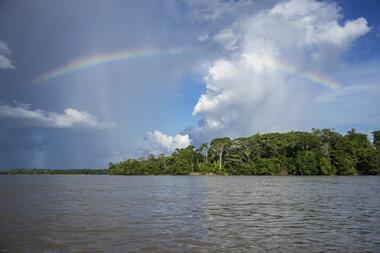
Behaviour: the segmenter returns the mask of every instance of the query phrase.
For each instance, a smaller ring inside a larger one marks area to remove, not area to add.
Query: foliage
[[[217,138],[208,143],[203,144],[197,149],[193,146],[176,150],[170,155],[150,156],[138,159],[131,159],[115,164],[111,163],[109,169],[109,175],[160,175],[164,174],[179,175],[199,174],[260,175],[371,175],[380,174],[380,131],[373,132],[374,142],[370,142],[366,134],[359,133],[353,129],[343,135],[331,129],[312,129],[312,132],[299,132],[256,134],[248,137],[233,139],[227,138]]]

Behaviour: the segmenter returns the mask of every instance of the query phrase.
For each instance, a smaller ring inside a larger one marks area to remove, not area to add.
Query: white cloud
[[[321,85],[319,90],[314,81],[304,77],[306,73],[322,74],[327,75],[335,70],[340,65],[342,53],[349,48],[353,41],[367,33],[369,29],[367,22],[363,17],[340,24],[342,17],[339,7],[335,3],[310,0],[293,0],[278,4],[269,10],[237,20],[231,25],[223,29],[213,38],[224,47],[224,56],[214,61],[205,78],[207,91],[200,96],[198,103],[194,108],[193,114],[202,117],[202,124],[199,131],[211,135],[217,134],[235,136],[247,135],[256,132],[297,129],[305,125],[308,108],[322,91],[326,88]]]
[[[157,130],[156,130],[152,132],[148,132],[147,139],[149,142],[150,148],[150,152],[154,154],[166,153],[170,153],[177,149],[185,148],[191,144],[191,141],[188,134],[182,135],[178,134],[174,136],[171,136],[164,134]]]
[[[8,57],[11,53],[11,51],[8,47],[7,43],[0,41],[0,69],[3,68],[1,69],[15,68],[11,61]]]
[[[309,44],[315,44],[317,45],[323,42],[333,44],[338,47],[343,47],[348,45],[355,39],[367,33],[370,29],[367,25],[367,21],[363,18],[359,18],[355,20],[347,20],[343,26],[338,23],[341,17],[340,10],[334,3],[319,2],[312,0],[293,0],[291,1],[276,5],[270,12],[271,15],[275,16],[277,15],[289,24],[295,27],[298,27],[300,31],[303,31],[305,35],[305,42]]]
[[[6,124],[29,127],[54,128],[98,128],[100,129],[113,127],[116,124],[109,122],[103,122],[99,121],[96,117],[84,111],[79,111],[75,109],[71,108],[65,109],[63,114],[59,114],[54,112],[45,112],[41,110],[32,110],[30,105],[24,104],[19,104],[15,106],[11,106],[3,104],[0,104],[0,118],[2,123]]]
[[[340,26],[337,22],[332,22],[326,25],[320,33],[316,34],[315,39],[315,43],[324,42],[332,43],[340,47],[350,45],[352,41],[361,36],[367,33],[370,29],[367,22],[364,18],[359,18],[352,21],[350,20],[345,23],[344,26]]]

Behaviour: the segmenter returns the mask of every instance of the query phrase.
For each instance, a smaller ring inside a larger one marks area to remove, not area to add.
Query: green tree
[[[183,149],[178,149],[169,155],[162,154],[158,156],[151,155],[137,159],[130,159],[117,163],[109,163],[108,173],[112,175],[152,175],[165,174],[186,175],[194,172],[241,175],[349,175],[360,174],[365,175],[380,174],[380,131],[373,131],[373,143],[370,142],[366,134],[359,133],[354,128],[343,135],[331,129],[314,129],[310,132],[299,132],[256,134],[251,136],[234,139],[224,138],[217,138],[211,141],[210,146],[206,143],[201,145],[196,151],[193,145]],[[63,171],[59,170],[51,171],[37,169],[33,170],[20,169],[8,173],[53,173],[57,174],[66,173],[80,173],[77,171]],[[81,173],[91,173],[82,169]],[[104,173],[100,171],[96,173]]]
[[[214,160],[216,160],[217,158],[219,165],[219,172],[222,172],[223,160],[227,151],[231,144],[231,140],[227,137],[224,138],[219,138],[212,140],[210,144],[209,153]]]
[[[194,146],[191,145],[186,148],[182,149],[176,149],[176,150],[172,155],[173,162],[172,163],[169,167],[169,171],[173,174],[178,175],[184,175],[189,174],[195,170],[196,164],[196,158],[197,154],[195,150],[194,151]]]
[[[311,151],[301,151],[297,153],[296,160],[297,174],[300,175],[317,175],[319,174],[318,167],[318,161],[317,161],[315,153]]]
[[[380,152],[380,130],[376,130],[378,131],[374,131],[372,132],[373,136],[373,143],[377,151]]]
[[[207,162],[208,158],[208,151],[209,147],[208,143],[204,143],[200,145],[199,151],[203,158],[203,162]]]
[[[322,175],[332,175],[336,174],[336,171],[334,167],[331,162],[331,159],[328,157],[324,156],[320,158],[320,170]]]

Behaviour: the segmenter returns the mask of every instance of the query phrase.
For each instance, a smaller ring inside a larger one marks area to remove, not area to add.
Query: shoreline
[[[133,175],[134,174],[128,175],[122,175],[100,174],[56,174],[52,173],[50,174],[46,173],[38,174],[26,173],[22,174],[22,173],[17,174],[11,173],[7,174],[3,173],[0,173],[0,176],[111,176],[130,177],[128,176],[135,177],[153,177],[151,176],[158,177],[170,176],[177,177],[359,177],[368,176],[375,177],[380,175],[367,175],[363,174],[351,175],[241,175],[223,174],[219,174],[205,173],[207,174],[196,173],[185,175],[165,174],[153,175],[155,174],[147,175],[137,175],[139,174]]]

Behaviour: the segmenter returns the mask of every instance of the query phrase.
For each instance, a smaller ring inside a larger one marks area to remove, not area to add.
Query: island
[[[191,145],[182,149],[177,149],[171,154],[150,155],[137,159],[130,159],[117,163],[110,163],[108,174],[113,175],[279,175],[283,176],[288,175],[380,175],[380,131],[372,131],[372,141],[368,138],[368,134],[360,133],[353,129],[349,131],[344,135],[332,129],[313,129],[309,132],[295,131],[284,133],[278,133],[256,134],[248,137],[232,139],[227,137],[214,139],[209,143],[205,143],[196,148]]]
[[[169,155],[163,154],[156,155],[152,154],[139,158],[132,158],[116,163],[110,162],[108,169],[15,169],[0,171],[0,175],[17,175],[21,174],[42,175],[54,174],[79,175],[216,175],[270,175],[274,176],[303,175],[380,175],[380,130],[372,132],[372,141],[368,138],[368,134],[360,133],[353,129],[343,135],[332,129],[313,129],[309,132],[295,131],[284,133],[277,133],[257,134],[247,137],[232,139],[227,137],[214,139],[209,143],[202,144],[197,148],[192,145],[181,149],[177,149]]]

